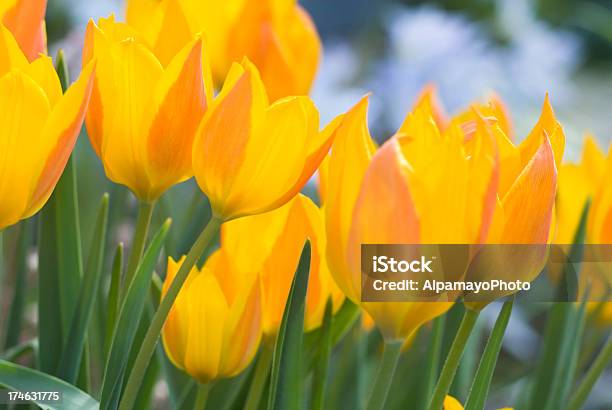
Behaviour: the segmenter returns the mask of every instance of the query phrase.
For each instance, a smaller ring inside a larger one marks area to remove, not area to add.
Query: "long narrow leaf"
[[[270,393],[268,405],[268,410],[298,410],[301,405],[301,386],[303,377],[302,370],[302,355],[304,320],[305,303],[309,274],[311,253],[310,242],[307,241],[303,250],[287,301],[277,338],[273,360],[270,383]]]
[[[79,296],[77,307],[75,311],[68,336],[61,359],[58,373],[61,378],[73,384],[77,377],[87,334],[87,330],[96,300],[101,275],[108,218],[108,194],[104,194],[99,208],[91,244],[91,248],[88,259],[86,272]]]
[[[503,339],[512,311],[514,299],[512,298],[504,303],[487,343],[466,402],[466,410],[484,409],[490,386],[493,374],[501,348]]]
[[[122,242],[117,247],[112,265],[111,274],[111,279],[109,292],[107,300],[107,310],[105,332],[105,357],[108,357],[113,334],[115,328],[117,313],[119,309],[119,288],[121,281],[123,261],[123,255],[124,247]]]
[[[0,359],[0,385],[14,391],[36,391],[51,392],[56,391],[62,393],[61,402],[56,405],[35,402],[44,410],[61,410],[66,409],[93,410],[98,408],[98,402],[86,393],[71,385],[59,379],[44,373],[34,370]]]
[[[128,290],[117,321],[102,385],[101,404],[101,409],[117,409],[129,354],[138,328],[137,324],[143,312],[146,300],[150,290],[151,276],[156,262],[165,240],[171,221],[167,220],[157,232],[142,259],[137,269],[133,280]]]
[[[313,385],[313,396],[311,409],[316,410],[324,410],[324,405],[326,388],[329,369],[329,362],[331,354],[332,341],[331,336],[331,329],[333,317],[332,312],[332,303],[331,298],[326,302],[322,327],[321,339],[319,345],[319,350],[314,370]]]

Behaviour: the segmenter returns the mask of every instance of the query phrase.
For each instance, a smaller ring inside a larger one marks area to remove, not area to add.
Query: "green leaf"
[[[98,211],[87,266],[86,272],[79,296],[77,307],[74,314],[68,336],[60,362],[58,376],[71,383],[75,382],[77,377],[87,334],[88,327],[96,300],[102,269],[102,264],[106,239],[108,216],[108,194],[104,194]]]
[[[329,370],[329,364],[332,346],[331,329],[333,318],[333,305],[330,297],[326,303],[322,326],[321,338],[314,371],[313,382],[312,404],[311,408],[314,410],[323,410],[327,381]]]
[[[139,264],[120,311],[112,342],[108,360],[104,375],[101,396],[101,409],[115,409],[118,405],[130,350],[138,328],[137,324],[141,317],[150,290],[152,273],[166,237],[171,221],[167,220],[157,232]]]
[[[76,172],[72,155],[49,200],[40,215],[39,268],[38,326],[40,345],[39,368],[47,373],[56,374],[64,340],[67,336],[77,302],[82,274],[82,258],[77,193]],[[56,69],[64,90],[68,86],[69,79],[62,51],[58,52]]]
[[[583,209],[578,227],[575,233],[572,245],[569,252],[567,263],[563,264],[562,280],[560,282],[558,292],[559,300],[572,301],[577,301],[578,291],[579,286],[578,281],[578,273],[580,269],[580,264],[572,261],[581,261],[584,253],[584,241],[586,233],[586,228],[590,204],[588,199]]]
[[[418,392],[418,399],[419,403],[418,408],[426,408],[429,398],[433,391],[437,379],[439,375],[441,364],[441,352],[444,333],[445,321],[445,316],[443,315],[434,320],[426,354],[423,358],[422,365],[424,369],[421,376],[422,387]]]
[[[9,349],[18,344],[20,337],[25,306],[27,268],[27,262],[28,250],[31,240],[31,220],[24,220],[19,225],[19,229],[17,249],[15,253],[14,269],[15,277],[13,291],[13,296],[7,320],[6,335],[4,345],[4,349]]]
[[[109,353],[116,322],[116,318],[119,307],[119,287],[121,283],[123,260],[123,255],[124,247],[122,242],[117,247],[112,265],[111,274],[111,280],[109,292],[107,300],[107,309],[105,335],[105,356],[107,357]]]
[[[466,402],[465,409],[469,410],[484,409],[492,378],[501,348],[503,339],[511,314],[513,306],[514,297],[505,302],[499,314],[493,329],[487,343]]]
[[[295,276],[288,296],[275,347],[270,382],[270,393],[268,405],[268,410],[296,410],[300,408],[302,403],[301,394],[301,386],[303,378],[302,361],[305,301],[309,276],[311,252],[310,244],[308,240],[303,249]]]
[[[43,409],[57,410],[70,409],[77,409],[81,410],[94,409],[98,409],[98,402],[86,393],[71,385],[59,379],[47,374],[34,370],[0,359],[0,385],[14,391],[57,391],[62,393],[62,400],[60,404],[53,405],[34,402]]]
[[[612,361],[612,335],[607,339],[603,348],[597,356],[572,397],[566,410],[578,410],[583,407],[593,387],[601,375]]]

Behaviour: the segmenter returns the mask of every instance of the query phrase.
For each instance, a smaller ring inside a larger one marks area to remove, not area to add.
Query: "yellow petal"
[[[50,57],[41,55],[40,57],[35,60],[28,66],[24,70],[31,78],[35,80],[44,91],[52,108],[56,104],[62,95],[62,88],[52,60]]]
[[[25,70],[28,64],[28,62],[25,56],[19,47],[13,35],[8,28],[1,24],[0,25],[0,76],[4,75],[13,68]]]
[[[451,396],[447,395],[445,398],[443,405],[443,410],[463,410],[464,408],[458,400]]]
[[[193,172],[191,162],[192,158],[193,138],[206,109],[206,99],[202,75],[202,45],[201,40],[196,40],[183,49],[170,64],[162,76],[155,95],[155,103],[159,107],[152,122],[147,142],[149,174],[153,186],[150,196],[157,197],[171,186],[192,176]]]
[[[548,242],[549,231],[552,215],[552,210],[555,198],[557,175],[553,150],[548,138],[544,136],[542,143],[502,200],[506,224],[501,238],[502,243],[519,244],[526,244],[530,243],[543,244]]]
[[[200,187],[209,198],[213,207],[213,211],[219,215],[229,215],[230,211],[225,209],[227,199],[231,193],[241,166],[245,160],[247,148],[251,135],[263,119],[267,105],[267,98],[257,71],[249,64],[244,67],[236,64],[230,71],[223,88],[208,111],[199,129],[194,143],[193,156],[193,164],[195,176]]]
[[[151,46],[162,65],[166,66],[183,47],[186,44],[190,43],[195,33],[190,29],[185,12],[178,0],[171,0],[166,2],[166,6],[161,19],[161,23],[155,34],[156,36]]]
[[[48,153],[43,150],[42,131],[50,110],[49,103],[42,89],[27,75],[19,71],[13,71],[0,78],[0,121],[3,125],[0,129],[0,144],[3,148],[0,152],[0,199],[0,229],[13,224],[23,217],[40,171]]]
[[[97,68],[97,83],[103,112],[90,111],[89,115],[102,115],[102,138],[100,152],[107,176],[113,181],[128,186],[142,200],[154,200],[151,180],[148,174],[147,163],[146,136],[152,120],[153,110],[151,103],[154,99],[155,86],[162,75],[162,68],[154,55],[141,44],[133,40],[126,40],[111,46],[111,58],[99,58]]]
[[[348,297],[356,303],[360,301],[360,294],[354,286],[351,279],[352,275],[348,266],[347,255],[347,250],[350,226],[352,221],[353,209],[357,200],[363,177],[369,164],[375,148],[367,127],[367,121],[366,117],[368,100],[367,96],[341,117],[341,121],[335,132],[335,143],[329,158],[329,187],[327,193],[325,209],[327,240],[327,255],[330,270],[337,284]]]
[[[37,181],[26,212],[26,216],[34,215],[46,203],[62,173],[76,143],[77,138],[81,130],[93,84],[95,62],[90,62],[83,70],[79,78],[59,100],[51,112],[42,131],[41,148],[45,152],[44,166]]]
[[[188,310],[189,329],[185,354],[185,370],[201,383],[207,383],[219,377],[220,363],[224,340],[224,327],[229,314],[227,301],[214,275],[204,268],[202,273],[194,278],[188,290],[189,305]]]

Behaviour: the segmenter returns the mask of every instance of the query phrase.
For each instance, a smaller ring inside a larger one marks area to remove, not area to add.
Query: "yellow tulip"
[[[265,212],[281,206],[297,194],[315,171],[326,154],[332,142],[334,123],[319,133],[319,115],[309,97],[288,97],[269,104],[264,86],[254,65],[246,60],[241,64],[235,64],[230,71],[222,90],[208,110],[200,126],[194,143],[193,165],[197,183],[210,200],[214,215],[223,220]]]
[[[584,146],[579,164],[569,163],[562,164],[559,170],[559,185],[556,203],[556,225],[555,242],[562,244],[572,244],[585,204],[589,198],[593,199],[604,187],[604,179],[606,164],[606,158],[591,135],[586,135],[584,141]],[[599,238],[589,229],[587,240],[596,242]],[[596,207],[594,206],[590,209],[594,211]]]
[[[305,311],[305,330],[309,331],[321,325],[327,300],[332,297],[334,311],[338,309],[344,297],[331,278],[325,256],[325,237],[322,211],[308,198],[300,194],[291,201],[278,209],[262,214],[238,219],[222,225],[222,246],[235,260],[241,271],[259,271],[262,284],[263,324],[264,334],[274,338],[279,328],[291,285],[305,241],[310,239],[312,247],[310,269]]]
[[[249,365],[257,351],[261,339],[262,325],[261,299],[260,284],[256,275],[241,276],[232,264],[232,258],[218,250],[207,261],[201,271],[194,267],[189,275],[169,313],[162,332],[163,343],[168,356],[175,365],[203,384],[222,378],[227,378],[237,375]],[[185,257],[177,262],[169,257],[166,277],[162,291],[163,298]]]
[[[127,0],[127,22],[143,33],[147,42],[156,52],[163,64],[197,33],[202,32],[207,39],[210,47],[213,65],[213,71],[217,84],[221,83],[233,62],[242,60],[245,55],[257,66],[272,101],[285,96],[307,94],[313,82],[321,54],[321,44],[316,29],[309,16],[294,0],[231,0],[225,1],[163,0],[159,1],[141,0]]]
[[[0,125],[0,140],[3,148],[0,154],[0,229],[13,224],[38,212],[47,201],[64,169],[80,131],[92,88],[95,63],[87,64],[78,79],[63,96],[60,82],[50,57],[41,55],[30,63],[7,28],[0,24]]]
[[[24,54],[29,61],[37,59],[40,53],[46,53],[47,49],[45,23],[46,0],[5,0],[0,3],[0,23],[11,31]]]
[[[212,96],[210,74],[201,39],[197,38],[189,43],[172,58],[165,68],[154,53],[141,39],[141,34],[127,24],[116,22],[112,15],[109,19],[100,19],[97,26],[92,20],[88,24],[83,55],[84,63],[97,57],[98,65],[92,98],[86,120],[87,128],[93,148],[102,161],[107,175],[112,181],[129,187],[139,199],[145,201],[154,201],[170,187],[193,176],[191,155],[194,136]]]

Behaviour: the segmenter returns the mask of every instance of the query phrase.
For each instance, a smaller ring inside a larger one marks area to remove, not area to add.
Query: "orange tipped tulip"
[[[80,131],[92,88],[95,62],[86,65],[78,80],[62,95],[60,82],[50,57],[40,56],[30,64],[7,27],[0,25],[0,53],[4,54],[0,60],[0,123],[4,125],[0,130],[0,144],[3,148],[0,159],[0,230],[38,212],[47,201],[62,173],[74,146]]]
[[[257,351],[261,337],[262,321],[260,283],[255,275],[239,276],[229,257],[220,251],[212,255],[201,270],[194,267],[182,288],[167,318],[162,333],[163,343],[168,356],[173,363],[201,383],[206,383],[223,378],[233,377],[241,372],[249,365]],[[184,259],[184,256],[178,263],[169,257],[167,274],[162,291],[163,298]]]
[[[305,312],[305,330],[309,331],[321,325],[327,300],[331,297],[333,302],[334,310],[338,309],[345,297],[336,286],[329,273],[325,256],[325,237],[322,211],[308,198],[300,194],[282,207],[267,213],[243,218],[224,224],[222,228],[222,246],[234,259],[243,271],[256,270],[260,272],[263,296],[263,320],[264,334],[274,337],[278,331],[293,279],[305,241],[310,239],[312,246],[310,269]],[[258,238],[254,242],[251,238]]]
[[[197,183],[210,200],[214,215],[223,220],[228,220],[247,215],[262,213],[281,206],[297,194],[315,171],[326,154],[332,142],[334,123],[319,133],[319,115],[309,97],[289,97],[269,104],[264,86],[254,65],[246,60],[241,64],[235,64],[230,71],[223,88],[209,109],[197,133],[193,151],[193,165]]]
[[[8,30],[12,32],[15,38],[26,58],[30,61],[37,59],[40,53],[46,53],[47,48],[45,22],[46,0],[5,0],[0,3],[0,23],[4,25]]]
[[[127,22],[142,32],[147,42],[160,58],[163,64],[196,34],[202,32],[207,39],[212,54],[213,72],[218,85],[223,81],[232,63],[246,56],[258,67],[269,96],[272,101],[285,96],[308,94],[316,73],[321,53],[321,44],[315,27],[306,11],[301,8],[295,0],[273,0],[245,1],[241,0],[215,1],[164,0],[160,1],[140,0],[127,0]]]
[[[194,136],[212,95],[208,66],[201,39],[197,38],[189,43],[172,58],[165,68],[153,51],[141,39],[142,35],[126,24],[117,22],[112,15],[109,19],[100,19],[98,25],[90,21],[87,28],[83,57],[85,63],[96,57],[99,62],[92,98],[86,121],[92,146],[102,161],[107,175],[112,181],[129,187],[139,199],[145,201],[154,201],[173,185],[192,177],[191,155]]]

